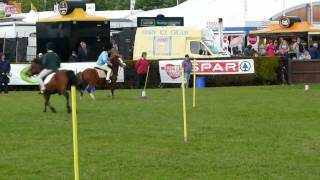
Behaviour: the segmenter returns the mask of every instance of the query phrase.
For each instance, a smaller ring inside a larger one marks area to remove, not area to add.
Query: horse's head
[[[43,66],[40,61],[39,59],[34,59],[34,60],[31,65],[28,71],[28,76],[32,76],[40,73],[43,68]]]
[[[118,69],[119,66],[124,68],[126,65],[123,61],[120,55],[116,53],[112,53],[110,57],[110,60],[112,64],[112,66]]]

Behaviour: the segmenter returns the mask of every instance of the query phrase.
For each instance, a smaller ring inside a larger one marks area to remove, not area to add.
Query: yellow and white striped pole
[[[195,109],[196,105],[196,61],[194,58],[193,63],[193,110]]]
[[[72,117],[73,135],[73,143],[74,161],[74,178],[75,180],[79,180],[79,174],[78,153],[78,149],[77,126],[77,119],[76,96],[76,90],[75,86],[73,86],[71,87],[72,103]]]
[[[186,111],[186,107],[185,92],[185,81],[184,68],[182,65],[182,86],[181,84],[182,91],[183,107],[183,112],[184,128],[184,142],[187,143],[187,126]]]

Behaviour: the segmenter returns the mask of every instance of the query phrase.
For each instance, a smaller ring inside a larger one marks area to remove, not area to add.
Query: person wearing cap
[[[110,82],[110,78],[112,70],[109,66],[113,66],[112,65],[109,58],[108,53],[109,55],[109,51],[111,51],[111,45],[108,45],[102,48],[103,50],[100,54],[97,61],[96,62],[96,67],[99,69],[101,69],[107,72],[106,77],[106,81],[109,82]]]
[[[1,60],[0,61],[0,94],[3,90],[5,92],[3,93],[8,93],[8,86],[9,80],[8,76],[10,72],[11,66],[10,67],[10,62],[6,60],[5,59],[5,55],[2,53],[0,53]]]
[[[188,54],[187,55],[186,53],[185,58],[182,63],[182,65],[184,69],[184,74],[186,86],[187,89],[189,86],[190,75],[192,70],[192,64],[190,58]]]
[[[60,66],[61,60],[59,56],[53,51],[54,49],[54,44],[50,42],[49,42],[46,47],[47,48],[47,52],[42,58],[42,64],[44,68],[38,75],[38,79],[40,87],[40,92],[43,93],[44,93],[45,89],[44,80],[42,79],[51,73],[57,71]]]

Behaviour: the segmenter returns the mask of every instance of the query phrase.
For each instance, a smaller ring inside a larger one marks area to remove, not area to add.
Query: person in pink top
[[[272,40],[270,40],[268,45],[267,46],[266,51],[266,55],[269,56],[274,56],[275,54],[276,49],[275,45],[274,45]]]
[[[148,62],[146,58],[147,57],[147,53],[145,52],[143,52],[141,57],[137,62],[135,66],[136,72],[138,75],[138,86],[139,88],[143,88],[146,80],[146,77],[148,69]]]

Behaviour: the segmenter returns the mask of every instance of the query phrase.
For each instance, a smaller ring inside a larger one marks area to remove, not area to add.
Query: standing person
[[[188,54],[187,55],[186,53],[185,58],[182,63],[182,65],[184,69],[184,75],[185,79],[184,79],[186,84],[186,88],[190,87],[189,86],[190,75],[192,70],[192,64],[190,58]]]
[[[80,43],[80,47],[78,49],[78,61],[88,61],[88,53],[87,44],[85,42],[81,41]]]
[[[69,58],[69,62],[77,62],[78,61],[78,57],[76,53],[76,51],[72,51],[72,53],[70,57]]]
[[[135,68],[138,75],[138,88],[140,88],[144,87],[145,81],[146,81],[146,77],[148,69],[148,62],[146,58],[147,57],[147,53],[145,52],[143,52],[141,57],[136,63]]]
[[[266,48],[266,55],[269,56],[274,56],[276,51],[276,48],[271,39],[270,41],[269,39],[269,43]]]
[[[2,53],[0,53],[1,60],[0,61],[0,94],[3,90],[5,92],[3,93],[8,93],[8,86],[9,80],[8,76],[10,72],[11,69],[10,62],[5,60],[5,55]]]
[[[313,43],[313,46],[309,49],[309,53],[311,57],[311,59],[319,59],[320,58],[320,54],[318,48],[318,43]]]
[[[96,63],[96,67],[103,70],[107,72],[106,76],[106,80],[109,84],[110,82],[110,78],[112,70],[109,66],[113,66],[112,65],[109,59],[108,52],[109,50],[110,52],[111,46],[109,45],[105,46],[107,47],[103,47],[103,51],[100,54]]]
[[[304,52],[304,47],[301,42],[301,38],[299,36],[296,41],[293,45],[292,47],[295,54],[296,54],[296,58],[299,59],[300,57]]]
[[[279,51],[279,55],[284,56],[288,56],[288,55],[290,48],[286,40],[282,40],[282,43],[280,44]]]
[[[46,47],[47,49],[47,53],[43,56],[42,60],[42,64],[44,68],[38,75],[38,79],[40,87],[40,93],[44,93],[45,89],[44,80],[42,79],[51,73],[57,71],[60,66],[61,60],[59,56],[53,51],[54,49],[54,45],[52,42],[48,42]]]

